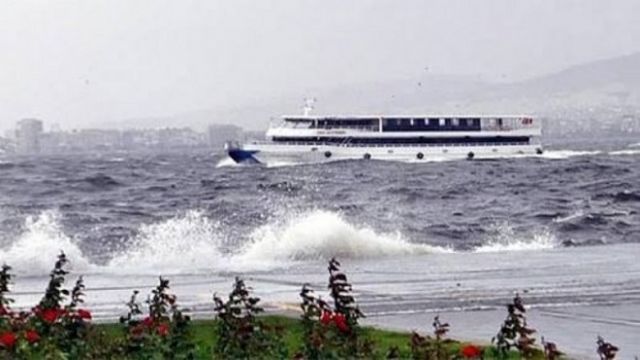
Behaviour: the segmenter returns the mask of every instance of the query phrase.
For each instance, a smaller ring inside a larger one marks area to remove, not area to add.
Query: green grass
[[[399,348],[402,359],[411,357],[410,347],[411,333],[392,331],[368,327],[364,327],[363,332],[375,345],[379,358],[384,359],[388,349],[395,346]],[[198,359],[212,359],[212,351],[215,341],[215,335],[216,320],[193,320],[190,326],[191,336],[198,349]],[[289,351],[289,356],[293,357],[300,349],[302,344],[302,328],[301,323],[298,319],[284,316],[265,316],[261,317],[267,325],[274,326],[281,326],[286,329],[283,340]],[[98,324],[97,329],[110,337],[122,337],[124,333],[121,324],[109,323],[107,324]],[[446,340],[445,345],[448,354],[458,354],[460,349],[465,343],[452,340]],[[509,353],[509,359],[521,359],[517,352]],[[542,352],[538,350],[533,359],[544,359]],[[485,356],[485,359],[492,359],[492,357]]]

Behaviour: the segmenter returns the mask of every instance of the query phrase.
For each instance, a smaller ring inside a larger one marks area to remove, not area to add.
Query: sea
[[[245,278],[268,312],[296,314],[302,284],[307,283],[327,298],[327,260],[334,257],[341,262],[368,325],[429,334],[434,315],[451,324],[450,337],[489,343],[506,316],[505,305],[519,292],[528,307],[528,324],[542,336],[576,358],[594,358],[598,334],[621,348],[621,359],[640,355],[640,140],[624,139],[551,140],[543,156],[409,163],[362,160],[312,164],[280,164],[276,166],[237,166],[217,152],[195,151],[167,154],[85,154],[0,158],[0,262],[12,266],[15,276],[11,294],[17,307],[30,308],[40,299],[57,256],[62,250],[70,260],[66,286],[71,287],[78,276],[83,276],[86,287],[86,306],[94,311],[95,321],[112,321],[127,312],[125,305],[134,289],[140,290],[142,303],[161,275],[169,280],[179,302],[195,317],[213,317],[212,296],[228,294],[235,277]]]

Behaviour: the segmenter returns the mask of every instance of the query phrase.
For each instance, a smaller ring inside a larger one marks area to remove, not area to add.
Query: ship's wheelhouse
[[[305,117],[301,118],[286,117],[280,125],[282,128],[295,129],[337,130],[336,129],[348,130],[379,131],[380,127],[380,118],[332,118],[330,117],[314,118]]]

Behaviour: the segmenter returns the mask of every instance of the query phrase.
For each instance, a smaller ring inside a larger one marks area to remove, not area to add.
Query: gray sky
[[[425,67],[434,74],[468,74],[488,80],[512,81],[558,70],[571,65],[640,51],[640,0],[469,0],[465,1],[395,0],[280,0],[176,1],[154,0],[0,0],[0,130],[6,130],[22,117],[37,117],[65,128],[93,126],[134,117],[157,116],[225,106],[237,106],[268,97],[289,96],[299,98],[306,86],[334,87],[346,84],[423,76]]]

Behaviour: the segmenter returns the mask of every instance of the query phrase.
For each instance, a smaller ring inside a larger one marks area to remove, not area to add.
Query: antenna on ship
[[[309,116],[311,112],[314,108],[314,104],[316,100],[315,98],[306,98],[304,99],[304,103],[303,112],[304,116]]]

